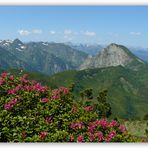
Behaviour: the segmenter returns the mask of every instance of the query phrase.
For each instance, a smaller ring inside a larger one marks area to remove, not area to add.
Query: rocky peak
[[[23,45],[23,44],[19,39],[15,39],[13,42],[14,45]]]
[[[90,57],[84,61],[84,62],[80,67],[81,71],[82,69],[95,68],[100,68],[104,67],[117,66],[121,65],[124,66],[130,63],[134,60],[136,59],[134,55],[124,46],[113,43],[111,44],[105,48],[104,48],[94,57],[90,58]]]

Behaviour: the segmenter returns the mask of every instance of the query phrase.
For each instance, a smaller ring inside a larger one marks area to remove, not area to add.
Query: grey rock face
[[[89,68],[100,68],[105,67],[116,66],[120,65],[124,66],[129,63],[133,61],[133,58],[129,55],[127,51],[122,48],[123,47],[116,44],[110,44],[110,45],[103,49],[99,54],[94,57],[90,57],[86,59],[82,65],[80,66],[80,70],[86,69]]]

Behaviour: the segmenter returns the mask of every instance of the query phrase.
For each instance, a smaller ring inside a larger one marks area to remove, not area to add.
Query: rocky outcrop
[[[80,67],[80,70],[91,68],[99,68],[106,67],[117,66],[121,65],[124,66],[130,63],[136,59],[134,55],[132,55],[132,54],[126,47],[112,43],[113,44],[111,44],[105,48],[101,50],[99,54],[93,57],[88,57]]]

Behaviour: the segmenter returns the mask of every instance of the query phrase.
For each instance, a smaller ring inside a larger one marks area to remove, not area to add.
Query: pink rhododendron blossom
[[[100,131],[99,131],[95,133],[95,135],[98,139],[99,143],[100,142],[104,140],[103,133]]]
[[[8,90],[8,94],[16,94],[17,90],[14,89],[16,88]]]
[[[93,109],[93,107],[91,106],[87,106],[83,108],[85,109],[84,110],[88,112],[92,111]]]
[[[47,98],[42,98],[40,101],[40,102],[45,103],[46,103],[50,100]]]
[[[0,79],[0,85],[4,84],[5,80],[1,78]]]
[[[29,91],[33,90],[33,86],[29,85],[24,85],[23,88],[25,90],[29,92]]]
[[[40,132],[39,136],[41,140],[43,140],[48,136],[48,132],[45,131],[41,131],[43,132]]]
[[[88,138],[90,142],[93,142],[94,141],[96,137],[91,133],[90,132]]]
[[[5,72],[1,74],[1,77],[5,78],[6,76],[7,78],[8,73],[5,73]]]
[[[14,76],[12,74],[9,78],[10,80],[14,80]]]
[[[122,133],[125,133],[127,130],[125,126],[124,125],[120,125],[119,128]]]
[[[110,127],[114,127],[119,125],[119,124],[116,120],[112,120],[109,124]]]
[[[27,79],[29,75],[28,74],[24,74],[23,77],[25,79]]]
[[[73,130],[82,129],[84,128],[84,126],[83,122],[74,122],[76,123],[71,123],[70,128],[75,129]]]
[[[55,95],[50,98],[53,100],[58,100],[60,97],[61,96]]]
[[[84,142],[84,136],[83,135],[79,135],[77,138],[77,142]]]
[[[47,88],[46,86],[42,86],[42,85],[38,83],[34,85],[34,90],[36,90],[38,92],[44,92],[48,89]]]
[[[89,124],[88,128],[88,132],[93,133],[96,127],[97,127],[96,123],[95,125],[93,121],[92,123]]]
[[[5,104],[4,105],[4,109],[7,110],[11,110],[16,103],[17,103],[17,99],[15,98],[11,100]]]
[[[101,119],[99,122],[100,126],[103,126],[101,127],[106,128],[108,125],[108,121],[105,119]]]
[[[116,136],[116,131],[111,131],[108,136],[107,135],[106,141],[109,142]]]

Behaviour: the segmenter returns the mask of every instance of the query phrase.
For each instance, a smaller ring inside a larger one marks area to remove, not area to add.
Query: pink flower
[[[83,135],[79,135],[77,138],[77,142],[84,142],[84,136]]]
[[[9,103],[5,103],[7,104],[4,104],[4,109],[7,110],[11,110],[13,107],[14,106]]]
[[[69,93],[69,89],[65,87],[61,87],[60,86],[59,91],[64,93],[64,95],[67,95]]]
[[[93,107],[91,106],[87,106],[83,108],[85,109],[84,110],[88,112],[92,111],[93,109]]]
[[[14,76],[12,74],[9,78],[10,80],[14,80]]]
[[[17,99],[15,98],[10,101],[9,102],[10,104],[14,106],[17,102]]]
[[[108,125],[108,123],[106,119],[101,119],[99,122],[100,126],[103,126],[101,127],[106,128]]]
[[[120,125],[119,128],[122,133],[125,133],[127,130],[125,126],[124,125]]]
[[[119,125],[119,124],[116,120],[112,120],[109,124],[110,127],[114,127]]]
[[[30,81],[25,79],[26,78],[21,77],[20,80],[22,83],[28,83]]]
[[[28,74],[24,74],[23,77],[24,79],[28,78]]]
[[[11,100],[5,104],[4,105],[4,109],[7,110],[11,110],[12,109],[15,104],[16,106],[17,100],[16,98],[15,98]]]
[[[47,98],[42,98],[40,101],[40,102],[45,103],[46,103],[50,100]]]
[[[84,128],[84,126],[83,122],[78,122],[74,123],[71,123],[70,128],[75,129],[73,130],[82,129]]]
[[[5,72],[1,74],[1,77],[5,78],[6,76],[7,78],[8,73],[5,73]]]
[[[36,90],[38,92],[44,92],[48,89],[47,88],[46,86],[42,86],[42,85],[38,83],[36,84],[35,84],[33,88],[35,89],[33,90]]]
[[[93,133],[95,129],[97,126],[94,122],[93,122],[89,124],[88,128],[88,132]]]
[[[0,85],[4,84],[5,80],[1,78],[0,79]]]
[[[50,98],[53,100],[57,100],[61,97],[59,95],[55,95]]]
[[[8,89],[8,94],[16,94],[17,90],[13,89],[9,90]]]
[[[33,86],[27,85],[25,85],[23,86],[24,90],[30,91],[33,90]]]
[[[95,135],[98,139],[99,143],[100,142],[104,140],[103,133],[100,131],[99,131],[95,133]]]
[[[64,87],[59,87],[61,88],[52,90],[52,95],[54,99],[56,96],[56,99],[58,95],[60,98],[60,94],[63,93],[65,94],[63,95],[67,95],[69,93],[69,89]]]
[[[47,137],[48,133],[49,132],[43,131],[41,132],[40,132],[39,136],[41,140],[43,140]]]
[[[108,136],[107,135],[106,141],[109,142],[116,136],[116,131],[111,131]]]
[[[31,81],[34,86],[37,82],[38,81],[33,80]]]
[[[95,140],[95,136],[91,133],[90,132],[88,138],[90,142],[93,142]]]
[[[21,86],[20,84],[16,86],[15,90],[17,91],[21,89],[22,88],[22,84]]]

